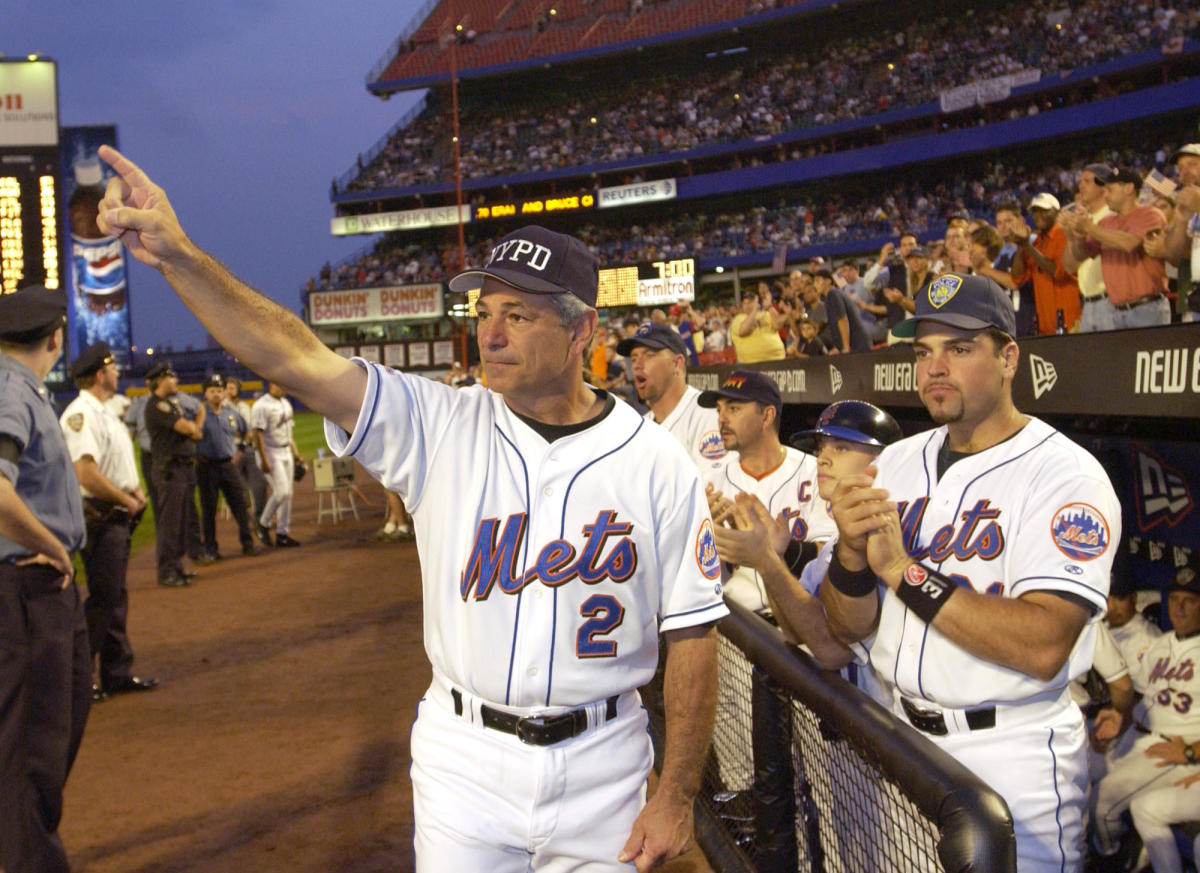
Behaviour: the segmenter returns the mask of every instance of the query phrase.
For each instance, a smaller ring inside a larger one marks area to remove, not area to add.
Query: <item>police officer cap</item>
[[[84,349],[70,365],[68,369],[68,374],[71,378],[76,379],[96,372],[113,361],[114,359],[109,346],[105,341],[99,341]]]
[[[174,370],[169,362],[161,362],[154,365],[147,370],[145,376],[147,380],[159,379],[166,375],[176,375]]]
[[[0,294],[0,341],[17,344],[31,343],[49,335],[66,323],[67,301],[65,293],[38,285],[30,285],[8,294]]]
[[[226,381],[222,375],[218,373],[214,373],[207,378],[203,384],[205,390],[212,387],[224,388]]]

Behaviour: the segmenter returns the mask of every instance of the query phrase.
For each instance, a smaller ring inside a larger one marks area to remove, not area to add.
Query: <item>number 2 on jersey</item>
[[[609,633],[621,624],[624,616],[624,608],[614,596],[606,594],[594,594],[586,599],[580,606],[580,614],[587,619],[580,627],[577,633],[576,649],[578,658],[615,657],[617,650],[617,643],[613,640],[600,638]]]

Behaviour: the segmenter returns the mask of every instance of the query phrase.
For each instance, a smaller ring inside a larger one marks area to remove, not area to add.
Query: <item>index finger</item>
[[[116,173],[128,184],[132,187],[144,187],[151,184],[150,179],[141,168],[114,148],[107,145],[100,145],[98,152],[99,157],[109,164]]]

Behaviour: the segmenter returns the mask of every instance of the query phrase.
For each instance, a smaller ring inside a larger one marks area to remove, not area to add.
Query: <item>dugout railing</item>
[[[837,674],[820,669],[809,656],[787,642],[776,627],[749,611],[730,603],[731,614],[719,624],[720,691],[713,740],[695,809],[696,838],[715,870],[724,873],[919,873],[926,871],[1013,873],[1016,867],[1012,820],[1004,800],[971,772]],[[644,693],[656,747],[661,750],[664,730],[660,684]]]

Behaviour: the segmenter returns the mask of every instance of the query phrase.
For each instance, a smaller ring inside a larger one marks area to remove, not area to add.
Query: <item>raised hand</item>
[[[120,238],[131,255],[141,262],[161,270],[165,263],[191,246],[163,190],[152,182],[138,166],[111,147],[104,145],[99,148],[99,156],[110,165],[118,175],[109,180],[104,197],[99,205],[98,226],[103,232]]]

